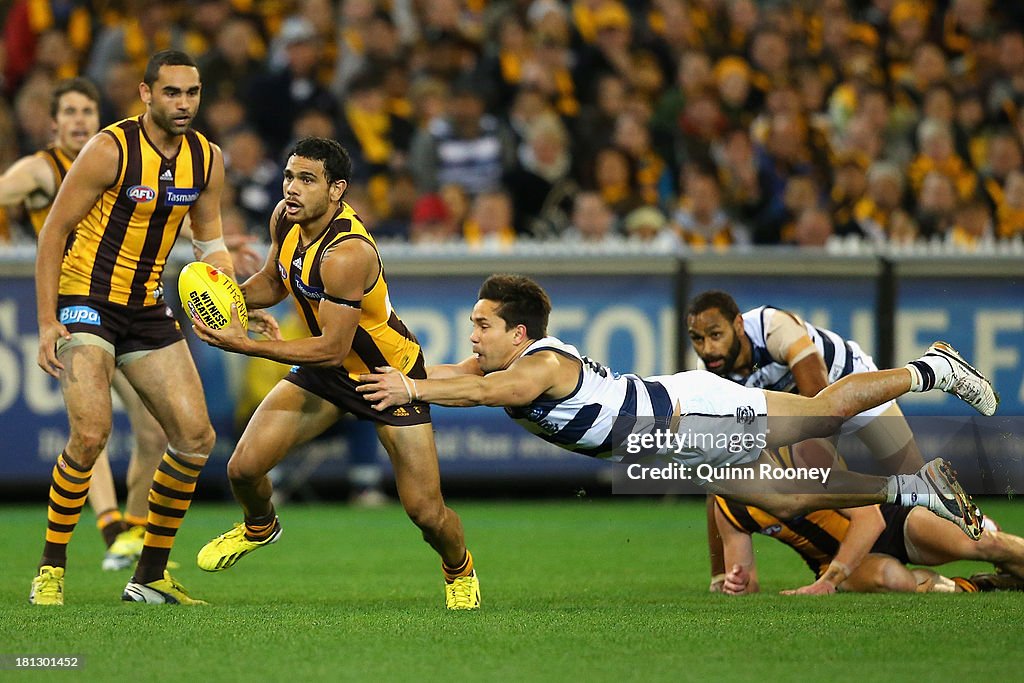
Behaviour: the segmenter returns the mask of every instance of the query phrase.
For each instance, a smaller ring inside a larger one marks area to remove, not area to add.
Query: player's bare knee
[[[917,592],[917,582],[913,574],[904,566],[895,562],[887,562],[879,572],[874,576],[875,582],[875,591],[880,592]]]
[[[229,460],[227,467],[227,474],[230,481],[237,483],[254,484],[263,478],[267,473],[265,468],[257,465],[258,461],[256,458],[248,457],[245,450],[238,448]]]
[[[106,428],[90,426],[73,430],[70,437],[68,448],[74,455],[76,462],[87,467],[93,464],[107,443],[110,431]]]
[[[423,498],[407,503],[403,501],[404,508],[411,521],[419,528],[425,532],[433,532],[440,529],[443,522],[445,509],[443,505],[428,499]]]
[[[177,451],[183,453],[208,454],[212,452],[216,439],[216,435],[211,425],[208,423],[200,427],[194,428],[191,432],[184,435],[176,443],[172,441],[170,445]]]
[[[996,532],[985,529],[978,540],[964,544],[964,560],[1000,561],[1007,553],[1008,548],[1000,532]]]

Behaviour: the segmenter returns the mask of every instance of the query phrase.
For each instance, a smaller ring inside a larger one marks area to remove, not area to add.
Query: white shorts
[[[701,369],[669,375],[645,378],[660,383],[668,392],[679,418],[675,431],[681,440],[669,446],[663,454],[672,460],[690,466],[707,464],[715,467],[748,463],[757,459],[766,444],[767,412],[766,399],[763,390],[742,386]]]

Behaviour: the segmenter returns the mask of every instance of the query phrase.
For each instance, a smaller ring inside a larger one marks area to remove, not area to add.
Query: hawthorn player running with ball
[[[414,378],[426,378],[424,359],[417,340],[391,307],[383,268],[374,240],[351,207],[342,201],[351,171],[350,157],[337,141],[309,137],[298,142],[288,157],[283,184],[284,198],[277,206],[270,221],[271,251],[263,269],[241,285],[247,309],[268,308],[292,294],[311,336],[295,340],[253,340],[248,337],[236,316],[227,328],[214,330],[193,317],[196,333],[202,340],[225,350],[296,365],[273,389],[254,413],[227,467],[234,495],[244,510],[244,521],[207,544],[198,554],[199,567],[210,572],[228,569],[247,553],[277,541],[283,531],[271,501],[272,485],[266,474],[294,447],[319,435],[346,413],[373,421],[394,468],[399,497],[408,515],[441,558],[447,609],[477,609],[480,602],[479,585],[458,515],[444,504],[429,408],[425,402],[406,401],[377,412],[357,393],[358,376],[382,365],[394,366]]]

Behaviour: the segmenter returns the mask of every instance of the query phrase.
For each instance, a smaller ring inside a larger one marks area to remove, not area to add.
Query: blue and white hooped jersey
[[[523,355],[530,355],[542,351],[553,351],[581,362],[580,376],[575,390],[567,396],[558,400],[539,399],[526,406],[506,408],[507,414],[530,432],[551,443],[568,450],[593,457],[608,458],[613,455],[613,428],[617,418],[634,418],[639,415],[665,419],[672,415],[674,404],[667,388],[660,382],[644,379],[634,374],[619,374],[580,354],[576,348],[553,337],[546,337],[530,344]]]
[[[744,329],[752,345],[752,361],[754,370],[748,377],[730,376],[732,380],[745,386],[783,392],[796,392],[796,384],[789,366],[784,359],[778,360],[769,354],[766,335],[773,315],[791,315],[785,311],[768,306],[762,306],[743,313]],[[802,323],[808,335],[823,358],[828,374],[829,385],[852,373],[876,369],[873,362],[856,343],[845,340],[837,334],[829,330],[816,327],[806,322]]]

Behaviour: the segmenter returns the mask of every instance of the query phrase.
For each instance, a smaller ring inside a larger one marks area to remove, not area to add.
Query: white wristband
[[[223,236],[212,240],[202,241],[193,239],[192,243],[198,254],[200,260],[204,259],[210,254],[220,251],[227,251],[227,247]]]
[[[402,372],[400,376],[409,397],[409,403],[418,399],[418,391],[416,391],[415,379],[407,378]]]

